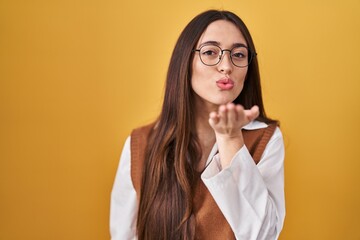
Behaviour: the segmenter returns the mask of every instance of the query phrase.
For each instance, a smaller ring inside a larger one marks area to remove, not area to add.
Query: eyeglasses
[[[230,53],[230,57],[231,61],[235,66],[240,67],[244,67],[248,66],[251,62],[252,58],[257,54],[253,53],[248,47],[244,46],[237,46],[231,49],[221,49],[219,46],[215,45],[205,45],[200,48],[201,49],[196,49],[192,51],[199,52],[199,56],[202,63],[208,66],[212,66],[216,65],[221,61],[222,57],[226,51]]]

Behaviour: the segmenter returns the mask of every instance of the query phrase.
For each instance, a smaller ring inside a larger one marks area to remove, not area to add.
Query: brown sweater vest
[[[230,226],[210,193],[202,181],[201,182],[200,173],[195,188],[195,195],[193,201],[193,211],[195,218],[196,225],[195,228],[195,239],[210,239],[214,240],[235,239],[235,236]],[[141,180],[143,171],[143,166],[145,150],[148,136],[154,124],[152,124],[133,130],[131,134],[131,178],[139,200],[141,184]],[[267,144],[268,143],[276,128],[276,124],[271,124],[266,128],[251,130],[242,130],[245,144],[256,164],[259,162]]]

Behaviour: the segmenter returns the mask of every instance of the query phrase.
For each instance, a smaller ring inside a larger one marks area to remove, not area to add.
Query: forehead
[[[215,41],[220,43],[220,46],[225,47],[232,46],[233,44],[240,43],[246,45],[246,41],[243,35],[239,29],[238,30],[237,26],[230,22],[225,20],[217,20],[208,25],[208,26],[205,30],[201,36],[197,45],[199,46],[200,45],[205,42],[211,41]]]

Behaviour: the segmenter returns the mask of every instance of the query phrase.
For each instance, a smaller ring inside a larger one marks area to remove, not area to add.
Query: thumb
[[[245,113],[245,115],[249,121],[252,121],[256,119],[259,115],[259,107],[255,105],[256,106],[253,106],[250,110],[246,110]]]

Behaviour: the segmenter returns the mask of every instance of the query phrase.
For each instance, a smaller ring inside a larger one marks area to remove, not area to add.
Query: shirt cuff
[[[252,168],[256,166],[249,152],[245,145],[234,155],[228,167],[221,169],[221,166],[219,154],[217,154],[213,157],[212,161],[202,174],[201,177],[205,184],[217,188],[222,188],[224,184],[226,184],[229,180],[235,176],[238,177],[239,172],[241,168],[248,167]],[[252,164],[254,166],[248,166]]]

